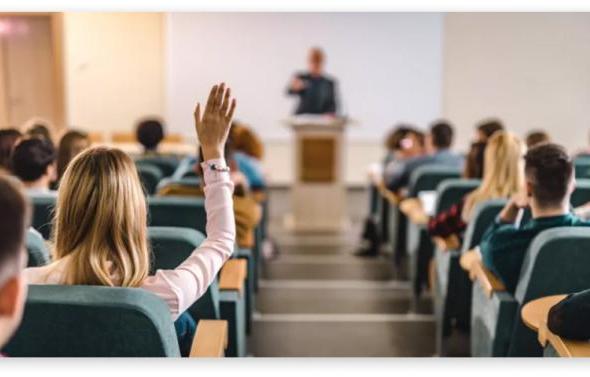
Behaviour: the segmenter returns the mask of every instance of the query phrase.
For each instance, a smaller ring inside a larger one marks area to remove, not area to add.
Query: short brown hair
[[[567,196],[574,169],[572,160],[563,147],[559,145],[551,143],[546,143],[537,146],[530,149],[525,156],[525,173],[526,179],[532,186],[532,194],[540,206],[544,207],[548,207],[560,204]]]
[[[476,125],[477,130],[484,134],[486,138],[490,138],[495,132],[500,131],[505,129],[502,123],[499,119],[490,118],[481,121]]]
[[[528,148],[531,148],[540,144],[550,142],[550,137],[545,131],[541,130],[534,130],[530,132],[529,132],[526,137],[525,142]]]
[[[29,202],[24,192],[23,186],[17,179],[4,174],[0,174],[0,217],[0,285],[2,285],[6,280],[20,271],[24,245],[25,233],[30,223],[31,210]]]
[[[433,123],[430,128],[430,132],[433,144],[436,148],[440,148],[445,149],[450,147],[453,141],[454,131],[452,126],[448,121],[440,120]]]

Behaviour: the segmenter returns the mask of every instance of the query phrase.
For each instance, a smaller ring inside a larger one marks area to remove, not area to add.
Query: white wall
[[[547,130],[556,141],[571,149],[585,145],[590,125],[590,14],[542,13],[452,13],[445,16],[443,95],[443,113],[459,126],[460,145],[465,146],[476,121],[485,116],[496,115],[504,120],[509,128],[523,136],[530,128],[541,128]]]
[[[349,129],[349,148],[347,178],[350,183],[364,183],[366,163],[381,157],[383,136],[396,121],[410,121],[422,127],[440,114],[442,19],[441,14],[345,13],[170,13],[166,20],[166,109],[170,129],[188,135],[192,134],[192,111],[196,100],[205,100],[209,87],[214,83],[223,80],[230,84],[238,101],[237,117],[250,123],[267,143],[268,156],[265,162],[274,182],[289,183],[293,179],[289,130],[281,123],[293,110],[296,99],[285,95],[286,85],[295,71],[305,69],[307,51],[310,46],[321,46],[327,54],[327,72],[338,79],[341,103],[345,112],[361,124]]]
[[[131,131],[138,118],[147,115],[155,115],[162,116],[164,112],[164,57],[163,34],[163,15],[159,13],[64,13],[64,48],[66,111],[66,120],[68,125],[95,131]]]

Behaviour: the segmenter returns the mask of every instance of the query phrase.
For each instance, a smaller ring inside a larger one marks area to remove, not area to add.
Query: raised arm
[[[221,84],[212,88],[202,116],[200,104],[197,104],[194,115],[196,131],[202,148],[204,161],[202,165],[205,184],[205,207],[207,215],[207,239],[179,266],[173,270],[158,270],[155,275],[146,279],[142,287],[151,291],[165,300],[169,306],[174,320],[204,294],[224,263],[232,255],[236,235],[232,197],[233,188],[223,153],[236,103],[230,99],[230,89]]]

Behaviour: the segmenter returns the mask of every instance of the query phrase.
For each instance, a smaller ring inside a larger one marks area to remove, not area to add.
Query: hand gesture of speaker
[[[218,158],[223,158],[224,147],[227,140],[233,115],[235,110],[236,104],[235,99],[230,99],[231,92],[230,88],[226,88],[224,83],[212,87],[204,111],[202,118],[201,115],[201,106],[198,102],[194,113],[196,131],[203,153],[203,157],[205,161]]]

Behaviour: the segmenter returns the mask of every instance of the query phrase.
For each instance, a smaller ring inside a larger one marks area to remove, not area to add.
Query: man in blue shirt
[[[437,121],[431,125],[429,132],[426,138],[427,147],[432,153],[425,156],[417,157],[402,161],[400,161],[399,165],[390,171],[390,177],[386,185],[388,189],[395,192],[407,186],[411,175],[417,168],[427,165],[435,165],[462,168],[463,162],[463,156],[454,153],[450,150],[453,140],[454,132],[452,126],[448,123],[444,121]]]
[[[530,149],[524,158],[525,162],[525,170],[526,188],[523,194],[513,197],[506,205],[497,218],[484,235],[479,247],[484,265],[501,279],[509,292],[514,293],[518,282],[523,261],[527,250],[536,235],[547,229],[563,226],[590,226],[590,222],[583,221],[570,212],[570,197],[575,187],[574,170],[572,161],[563,147],[555,144],[546,143]],[[528,207],[531,209],[532,219],[524,224],[520,224],[518,220],[521,216],[522,210]]]

